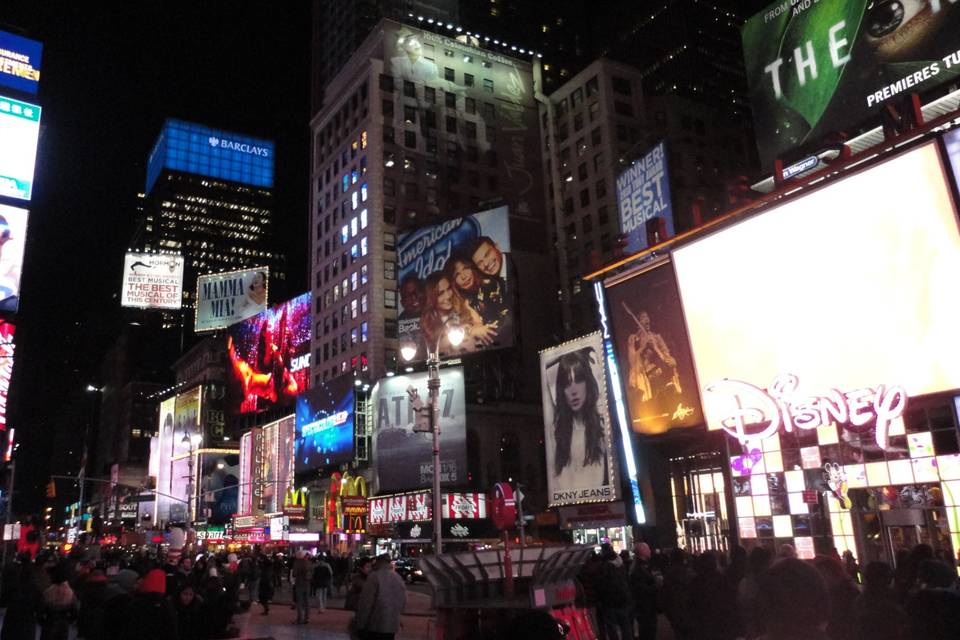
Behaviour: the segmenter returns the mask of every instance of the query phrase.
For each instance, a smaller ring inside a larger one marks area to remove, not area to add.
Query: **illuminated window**
[[[356,291],[358,287],[358,272],[353,272],[350,277],[350,285],[351,291]]]
[[[360,145],[362,149],[366,149],[367,148],[368,138],[367,133],[364,129],[364,131],[361,131],[360,138]]]
[[[368,342],[368,323],[365,321],[361,323],[360,330],[361,338],[361,342]]]
[[[368,265],[364,264],[361,268],[361,285],[366,285],[368,282]]]
[[[349,186],[349,176],[345,174],[342,178],[342,189],[344,193],[348,190]]]
[[[350,210],[356,210],[358,207],[359,202],[358,199],[358,193],[354,191],[351,195],[351,201],[352,209]]]
[[[358,252],[358,248],[356,244],[353,244],[350,249],[351,263],[353,263],[359,256]]]
[[[361,313],[367,313],[368,307],[368,297],[366,293],[361,295],[360,301]],[[396,308],[396,292],[391,290],[385,290],[385,303],[388,298],[387,294],[392,292],[393,296],[393,305],[392,307],[388,304],[385,305],[390,308]]]
[[[361,201],[366,202],[368,198],[368,186],[366,182],[362,183],[360,192],[361,196]]]
[[[393,261],[384,261],[384,278],[388,280],[396,280],[396,263]]]
[[[350,302],[350,312],[351,318],[355,319],[358,314],[358,301],[355,299]],[[354,328],[354,336],[356,335],[355,332],[356,331]],[[353,342],[355,344],[355,336]]]
[[[341,244],[346,244],[349,238],[349,225],[344,225],[341,229]]]
[[[367,229],[368,219],[368,209],[363,209],[360,213],[360,229]]]
[[[367,238],[365,237],[364,236],[361,240],[361,254],[362,256],[366,256],[368,252]]]
[[[358,180],[359,176],[359,174],[357,170],[352,168],[351,173],[351,184],[356,184]]]

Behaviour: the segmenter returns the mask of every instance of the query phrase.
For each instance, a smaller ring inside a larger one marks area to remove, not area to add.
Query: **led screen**
[[[139,253],[130,252],[125,255],[121,302],[121,306],[151,309],[180,309],[182,304],[183,256],[173,254]]]
[[[960,232],[937,146],[930,143],[680,248],[673,256],[701,389],[713,387],[726,378],[765,390],[781,373],[796,377],[796,393],[814,397],[872,389],[858,398],[879,397],[877,386],[900,385],[910,397],[960,388],[960,342],[956,338],[956,318],[960,317],[960,297],[956,296],[960,261]],[[703,393],[709,428],[723,428],[722,394]]]
[[[189,476],[189,454],[194,445],[190,439],[191,435],[200,434],[200,420],[201,388],[197,387],[160,403],[157,480],[157,517],[162,521],[182,521],[186,519]]]
[[[786,2],[779,0],[748,20],[742,28],[744,58],[760,153],[765,166],[772,163],[773,158],[798,145],[817,140],[833,132],[850,129],[881,108],[885,103],[908,100],[911,93],[920,93],[940,83],[951,82],[960,74],[960,5],[952,0],[830,0]]]
[[[276,306],[232,326],[228,329],[227,348],[230,364],[227,401],[228,409],[233,413],[247,413],[260,411],[275,406],[292,406],[297,395],[308,387],[310,362],[311,319],[310,294],[307,293]]]
[[[601,334],[597,332],[540,352],[541,390],[544,414],[547,479],[550,506],[616,500],[618,492],[617,469],[611,432],[604,367],[604,353]]]
[[[26,240],[27,225],[29,214],[27,210],[8,206],[0,205],[0,311],[14,312],[18,310],[20,295],[20,283]]]
[[[427,373],[417,373],[408,375],[389,377],[378,382],[373,391],[371,401],[374,408],[374,461],[380,491],[397,491],[433,486],[432,433],[413,431],[418,420],[423,428],[429,428],[429,416],[423,411],[428,401]],[[440,385],[438,401],[440,428],[441,481],[443,485],[454,486],[466,483],[467,469],[464,375],[462,368],[445,368],[440,371]]]
[[[221,329],[262,312],[267,309],[269,272],[267,266],[254,269],[199,276],[197,284],[195,326],[195,331],[200,332]]]
[[[40,42],[0,30],[0,86],[5,86],[25,93],[36,94],[39,85],[42,53],[42,46]]]
[[[425,359],[427,351],[439,347],[441,356],[470,353],[491,348],[511,346],[514,341],[515,316],[513,283],[508,269],[510,246],[508,209],[501,207],[414,230],[400,237],[398,248],[398,331],[401,346],[407,343],[417,345],[417,360]],[[455,346],[448,341],[447,330],[457,324],[466,331],[461,345]]]
[[[32,196],[37,145],[40,127],[41,107],[0,95],[0,195],[23,200],[30,200]]]
[[[208,127],[203,125],[168,118],[148,159],[146,193],[150,192],[163,169],[195,174],[237,182],[253,186],[269,188],[273,186],[274,176],[274,145],[272,141]]]
[[[342,376],[334,382],[317,385],[298,397],[296,408],[296,472],[310,471],[350,461],[353,457],[354,437],[354,385],[350,376]]]

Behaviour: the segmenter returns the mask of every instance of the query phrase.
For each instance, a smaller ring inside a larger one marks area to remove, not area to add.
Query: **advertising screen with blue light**
[[[0,95],[0,195],[23,200],[31,200],[41,112],[39,106]]]
[[[150,192],[163,169],[195,174],[258,187],[272,188],[274,183],[274,145],[272,141],[208,127],[203,125],[172,119],[167,119],[149,158],[147,169],[146,192]]]
[[[627,241],[626,252],[631,253],[639,252],[648,247],[647,222],[654,218],[664,218],[667,237],[674,236],[674,226],[667,155],[664,142],[661,142],[642,157],[635,161],[617,177],[616,183],[621,232],[626,236]]]
[[[354,441],[354,388],[352,379],[347,376],[332,382],[317,385],[298,396],[296,406],[295,473],[310,471],[350,461],[353,457]]]
[[[37,93],[39,83],[42,52],[42,46],[40,42],[0,30],[0,85],[18,91],[31,94]]]

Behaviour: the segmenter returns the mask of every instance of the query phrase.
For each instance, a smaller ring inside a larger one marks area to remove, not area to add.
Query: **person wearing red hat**
[[[123,627],[123,631],[120,635],[121,640],[177,640],[177,617],[172,605],[165,597],[166,583],[166,575],[161,569],[152,569],[145,574],[138,583],[134,597],[120,623]]]

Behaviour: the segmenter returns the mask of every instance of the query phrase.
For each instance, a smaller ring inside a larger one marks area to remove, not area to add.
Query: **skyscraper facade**
[[[522,289],[529,278],[528,295],[548,295],[535,283],[549,277],[543,210],[540,161],[531,64],[459,40],[384,19],[335,78],[326,85],[324,105],[312,120],[311,251],[315,323],[313,341],[312,373],[315,384],[348,373],[374,380],[398,369],[398,235],[407,230],[504,204],[509,208],[512,256]],[[520,318],[521,332],[528,325],[531,348],[534,335],[551,324],[544,304]]]
[[[131,247],[138,250],[181,252],[184,257],[184,306],[191,307],[197,275],[247,268],[268,266],[272,282],[285,280],[284,256],[274,249],[274,145],[271,141],[174,119],[167,119],[149,157],[142,220]]]

